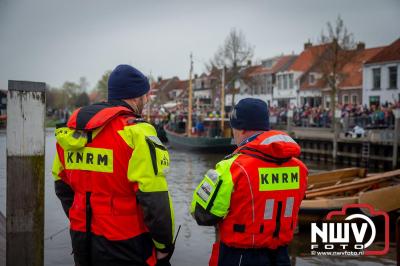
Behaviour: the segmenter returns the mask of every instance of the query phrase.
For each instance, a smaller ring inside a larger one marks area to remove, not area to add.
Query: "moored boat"
[[[189,77],[188,106],[187,111],[187,115],[185,115],[185,121],[179,121],[178,125],[170,123],[164,126],[164,129],[170,146],[174,148],[210,152],[221,152],[227,154],[231,153],[236,147],[233,143],[230,130],[228,125],[229,123],[229,119],[225,118],[225,109],[224,105],[225,101],[225,95],[224,97],[225,87],[224,82],[225,78],[224,69],[222,72],[221,83],[221,105],[220,116],[211,118],[208,117],[204,119],[198,120],[198,126],[194,127],[199,130],[195,133],[192,124],[192,76],[193,66],[192,55],[191,57],[191,65]]]
[[[174,148],[180,149],[193,150],[207,152],[219,152],[227,154],[231,153],[236,147],[233,143],[231,137],[221,137],[215,136],[217,137],[201,136],[193,136],[193,135],[189,137],[186,133],[176,133],[169,129],[167,124],[164,127],[168,140],[170,146]]]

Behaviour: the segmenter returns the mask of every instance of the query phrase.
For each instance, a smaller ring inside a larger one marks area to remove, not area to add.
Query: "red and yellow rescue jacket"
[[[279,246],[287,245],[292,239],[297,222],[299,208],[305,193],[306,187],[308,170],[300,160],[296,159],[300,154],[300,147],[292,138],[285,133],[271,130],[260,134],[253,140],[238,148],[234,153],[224,160],[218,163],[215,170],[209,170],[204,179],[196,189],[193,198],[191,211],[199,224],[206,225],[219,225],[219,240],[229,246],[240,248],[266,248],[275,249]]]
[[[70,227],[73,232],[90,232],[95,236],[100,236],[110,241],[122,241],[138,238],[145,233],[150,234],[156,249],[167,251],[171,247],[173,235],[173,210],[168,192],[167,183],[165,177],[169,167],[169,156],[167,150],[158,139],[154,128],[136,117],[128,107],[101,103],[79,109],[72,114],[66,127],[56,129],[57,151],[53,166],[53,173],[56,183],[56,191],[70,220]],[[90,224],[87,223],[89,215]],[[155,253],[150,250],[150,255]]]

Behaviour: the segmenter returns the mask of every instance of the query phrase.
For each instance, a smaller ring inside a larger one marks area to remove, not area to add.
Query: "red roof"
[[[151,87],[152,89],[152,90],[156,91],[160,89],[161,88],[162,88],[170,81],[171,81],[172,78],[168,79],[163,79],[159,81],[155,82],[153,82]]]
[[[311,47],[304,50],[297,58],[289,68],[289,70],[296,71],[306,72],[307,71],[313,66],[316,61],[317,58],[323,53],[326,48],[328,44],[324,44],[320,45],[312,46]]]
[[[183,91],[188,89],[189,85],[189,80],[181,80],[183,81],[179,81],[178,85],[177,83],[177,88],[175,88],[179,90],[183,90]]]
[[[361,49],[363,50],[346,51],[346,53],[352,54],[351,59],[348,63],[344,65],[340,72],[343,74],[343,78],[338,85],[339,89],[346,88],[355,87],[362,88],[362,68],[364,63],[384,49],[384,47],[376,47],[378,48]],[[318,74],[316,75],[321,75],[319,68],[320,67],[317,63],[311,70],[315,70],[307,73],[302,77],[301,86],[300,84],[301,90],[312,89],[320,89],[328,86],[323,78],[315,79],[315,82],[312,84],[309,83],[309,78],[310,72],[314,72]]]
[[[278,72],[279,71],[283,70],[283,68],[288,67],[288,63],[289,65],[291,60],[297,60],[295,59],[299,56],[295,55],[286,55],[284,56],[280,56],[277,60],[277,61],[273,66],[271,69],[271,72],[274,73]]]
[[[392,61],[400,61],[400,38],[399,38],[391,44],[383,49],[369,60],[365,62],[367,63],[366,64],[374,63],[378,63]]]
[[[342,72],[345,75],[343,80],[339,84],[339,88],[348,87],[362,87],[362,71],[363,65],[366,61],[370,59],[386,48],[382,47],[375,47],[377,48],[372,48],[356,51],[356,53],[352,60],[343,67]]]
[[[249,78],[258,75],[262,74],[275,73],[281,70],[290,63],[290,59],[291,61],[297,57],[294,55],[284,55],[286,56],[281,56],[271,59],[276,61],[274,63],[271,68],[266,67],[262,65],[256,65],[248,67],[243,71],[243,74],[244,78]]]

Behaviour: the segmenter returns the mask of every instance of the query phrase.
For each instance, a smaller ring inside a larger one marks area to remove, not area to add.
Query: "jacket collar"
[[[118,100],[115,99],[111,100],[110,100],[107,102],[113,106],[122,106],[127,108],[133,112],[135,116],[135,117],[140,118],[141,118],[141,115],[136,113],[135,111],[129,104],[122,100]]]

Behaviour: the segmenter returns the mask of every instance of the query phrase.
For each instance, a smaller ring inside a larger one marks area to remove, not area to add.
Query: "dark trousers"
[[[75,264],[77,266],[144,266],[148,265],[146,261],[153,255],[153,244],[149,234],[145,233],[130,239],[118,241],[111,241],[103,237],[92,234],[91,236],[90,245],[88,245],[87,237],[87,233],[70,230]]]
[[[227,246],[221,242],[219,247],[218,266],[234,266],[232,265],[242,266],[290,266],[290,259],[288,254],[288,250],[287,246],[278,247],[276,250],[266,249],[268,248],[252,249],[236,248]]]

